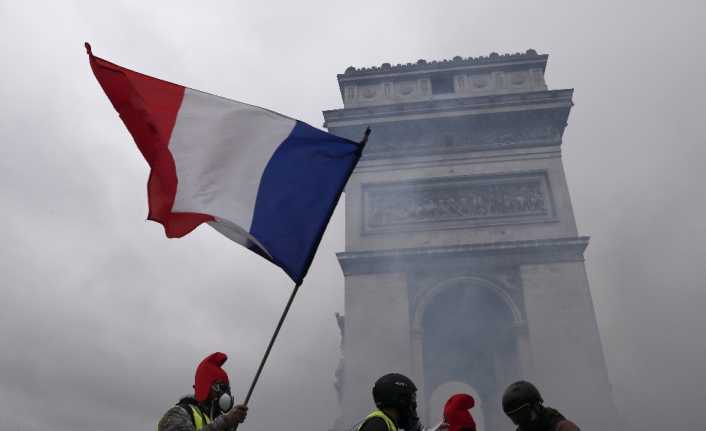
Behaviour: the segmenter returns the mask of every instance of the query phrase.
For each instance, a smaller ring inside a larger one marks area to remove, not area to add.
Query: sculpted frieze
[[[368,146],[364,154],[365,158],[378,158],[397,155],[428,155],[467,151],[497,149],[537,145],[556,145],[560,143],[563,127],[553,124],[532,123],[501,127],[478,128],[466,130],[435,131],[436,133],[421,133],[415,136],[399,137],[395,140],[389,139],[381,139],[372,141]]]
[[[477,177],[462,177],[444,180],[429,180],[412,183],[402,183],[368,186],[364,189],[365,209],[365,227],[368,232],[383,231],[408,226],[426,225],[430,228],[437,228],[436,224],[471,224],[475,225],[494,224],[500,221],[504,222],[541,220],[550,217],[552,212],[545,174],[528,174],[517,176]]]

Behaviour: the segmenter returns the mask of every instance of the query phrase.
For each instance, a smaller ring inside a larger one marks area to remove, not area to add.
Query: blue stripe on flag
[[[266,248],[275,264],[281,267],[297,284],[301,283],[308,270],[324,231],[347,181],[361,155],[362,147],[357,143],[319,130],[298,120],[290,135],[277,149],[268,163],[262,176],[256,200],[250,233]]]

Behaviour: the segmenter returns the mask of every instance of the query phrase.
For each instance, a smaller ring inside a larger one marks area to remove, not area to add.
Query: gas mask
[[[211,417],[214,417],[217,412],[218,414],[227,412],[234,406],[234,399],[230,392],[229,384],[219,382],[212,385],[211,389],[214,396],[212,400],[211,413]]]

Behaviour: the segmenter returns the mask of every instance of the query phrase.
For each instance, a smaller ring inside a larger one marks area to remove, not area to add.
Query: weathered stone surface
[[[373,407],[370,389],[377,376],[394,371],[409,374],[419,387],[419,413],[428,425],[441,419],[429,415],[440,410],[429,401],[444,399],[452,388],[468,390],[480,400],[476,411],[487,431],[509,428],[512,424],[500,413],[499,398],[506,384],[521,378],[534,380],[552,402],[585,429],[614,430],[616,418],[583,260],[588,237],[579,237],[561,160],[562,137],[572,103],[572,90],[548,90],[543,78],[547,57],[530,50],[526,54],[492,55],[488,57],[389,65],[366,69],[349,68],[338,77],[345,108],[324,111],[326,126],[334,133],[358,140],[368,124],[373,131],[363,157],[346,188],[346,251],[337,255],[345,276],[345,327],[341,317],[343,360],[335,376],[343,410],[334,428],[341,431],[351,427]],[[562,387],[582,388],[568,394]]]
[[[364,224],[364,233],[368,234],[388,231],[397,232],[408,230],[442,229],[465,225],[480,226],[494,224],[526,223],[532,221],[550,221],[553,215],[553,211],[549,197],[546,178],[542,173],[534,174],[507,176],[463,177],[453,177],[442,180],[428,180],[371,185],[363,188]]]
[[[348,67],[344,74],[337,75],[345,108],[399,103],[409,101],[432,100],[456,97],[514,93],[547,90],[544,75],[548,55],[538,55],[533,49],[523,54],[501,55],[491,55],[487,57],[467,58],[456,57],[452,60],[434,61],[429,62],[421,60],[414,64],[410,63],[393,66],[386,62],[379,67],[361,68]]]

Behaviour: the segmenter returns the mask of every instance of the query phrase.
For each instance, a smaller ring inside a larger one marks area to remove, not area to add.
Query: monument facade
[[[363,156],[345,191],[346,246],[338,256],[345,278],[345,313],[340,319],[343,359],[336,376],[342,410],[336,429],[349,429],[372,408],[371,387],[377,376],[393,371],[407,374],[418,384],[419,414],[427,425],[439,423],[444,400],[455,392],[470,392],[478,402],[473,412],[481,430],[512,429],[500,410],[500,397],[505,386],[519,378],[534,381],[548,400],[587,431],[615,429],[616,415],[582,255],[590,239],[578,235],[561,159],[562,137],[572,105],[572,89],[548,90],[544,76],[548,56],[529,50],[524,53],[413,63],[347,70],[338,77],[344,108],[324,111],[325,125],[332,133],[359,141],[368,125],[373,130]]]

